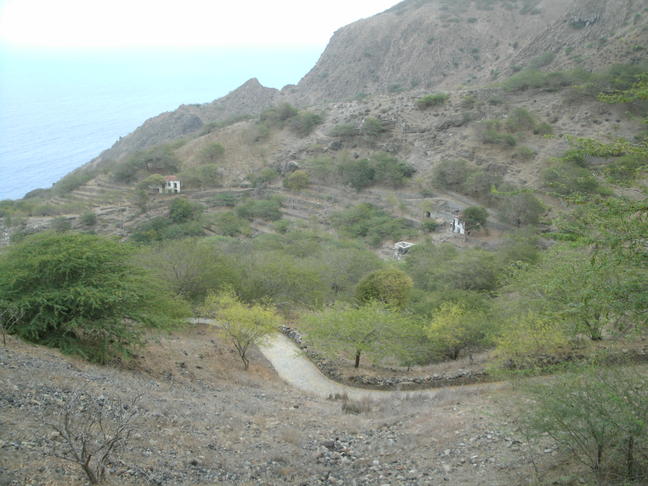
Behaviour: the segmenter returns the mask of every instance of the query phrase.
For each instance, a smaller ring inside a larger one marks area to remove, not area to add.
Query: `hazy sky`
[[[269,47],[324,46],[335,30],[358,19],[368,17],[397,4],[398,0],[151,0],[0,0],[0,44],[17,47],[76,48],[171,47]]]

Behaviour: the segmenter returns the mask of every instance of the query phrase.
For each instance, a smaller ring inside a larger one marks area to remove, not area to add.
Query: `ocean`
[[[173,110],[181,104],[204,103],[221,97],[255,76],[265,86],[279,88],[299,81],[316,62],[323,48],[312,47],[301,49],[170,50],[90,51],[67,52],[0,49],[0,182],[0,200],[20,198],[33,189],[49,187],[67,173],[91,160],[121,137],[128,134],[149,118],[163,112]]]

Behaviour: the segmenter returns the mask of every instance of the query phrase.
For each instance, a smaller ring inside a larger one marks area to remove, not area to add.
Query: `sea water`
[[[265,86],[279,88],[287,84],[296,83],[315,63],[322,49],[313,47],[301,49],[244,49],[228,50],[218,49],[184,50],[84,51],[68,52],[0,49],[0,200],[20,198],[33,189],[49,187],[67,173],[89,161],[151,117],[163,112],[173,110],[181,104],[206,103],[223,96],[254,76]]]

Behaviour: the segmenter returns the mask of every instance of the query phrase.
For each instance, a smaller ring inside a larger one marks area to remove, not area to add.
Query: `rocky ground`
[[[98,367],[48,349],[32,346],[9,338],[0,351],[0,485],[85,485],[85,477],[77,465],[52,456],[63,451],[61,438],[50,425],[59,423],[63,404],[78,390],[87,394],[87,399],[115,405],[116,401],[125,403],[140,393],[135,431],[124,450],[115,455],[108,469],[111,483],[119,485],[279,485],[284,484],[307,485],[514,485],[534,484],[534,462],[542,473],[561,463],[561,455],[546,443],[524,444],[511,416],[512,390],[485,391],[450,389],[432,399],[394,397],[380,401],[347,404],[308,396],[285,386],[259,352],[252,355],[251,371],[243,373],[237,358],[224,343],[219,342],[208,327],[198,326],[155,340],[145,348],[135,364],[128,367]]]

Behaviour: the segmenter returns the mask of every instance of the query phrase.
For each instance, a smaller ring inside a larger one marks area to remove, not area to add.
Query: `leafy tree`
[[[488,214],[487,210],[485,208],[478,206],[470,206],[462,211],[462,218],[466,225],[466,229],[469,231],[480,229],[485,227],[487,222]]]
[[[385,124],[380,120],[376,118],[372,117],[368,117],[363,121],[360,132],[367,137],[375,138],[387,131]]]
[[[449,95],[446,93],[435,93],[437,94],[432,94],[421,97],[416,102],[417,107],[421,110],[424,110],[430,107],[434,106],[438,106],[443,104],[449,99]]]
[[[268,221],[276,221],[282,218],[281,207],[281,198],[273,197],[271,199],[259,200],[250,199],[239,204],[236,208],[236,212],[239,217],[251,220],[258,218]]]
[[[174,223],[178,224],[198,219],[198,218],[205,208],[199,203],[193,202],[185,198],[175,198],[170,206],[169,213],[169,219]]]
[[[405,307],[409,299],[409,293],[413,286],[413,281],[406,273],[399,269],[395,268],[387,268],[372,272],[365,276],[358,284],[356,288],[356,297],[359,302],[366,303],[372,301],[378,301],[388,306],[401,309]]]
[[[26,238],[23,242],[10,247],[0,260],[0,313],[6,309],[17,311],[21,317],[8,331],[30,341],[59,348],[67,352],[74,352],[94,361],[105,362],[117,355],[127,355],[132,346],[141,344],[145,327],[167,328],[177,319],[187,314],[187,307],[175,299],[160,282],[130,262],[131,247],[106,238],[87,234],[64,233],[60,234],[46,232]]]
[[[609,192],[601,186],[590,170],[568,162],[560,161],[556,161],[542,172],[542,178],[544,187],[552,193],[562,197],[581,195],[600,194],[605,194]]]
[[[353,356],[355,367],[359,367],[363,353],[369,354],[375,357],[396,356],[403,354],[402,346],[409,341],[406,337],[417,332],[417,327],[413,321],[407,317],[391,310],[382,303],[374,301],[360,307],[349,307],[338,303],[334,306],[323,311],[306,316],[302,323],[307,335],[307,339],[325,352],[333,354],[343,353]]]
[[[249,235],[251,230],[249,223],[246,219],[240,217],[233,211],[227,211],[229,212],[220,213],[214,217],[214,221],[217,228],[218,234],[232,237],[242,235]]]
[[[346,210],[335,213],[331,216],[331,220],[333,227],[346,237],[357,238],[361,237],[366,239],[370,245],[377,246],[387,238],[397,241],[401,239],[412,232],[411,225],[407,220],[400,218],[395,218],[384,211],[368,203],[362,203]]]
[[[359,130],[355,126],[351,124],[339,124],[330,129],[329,136],[333,137],[348,138],[353,137],[359,134]]]
[[[595,255],[583,248],[557,245],[543,254],[539,264],[528,269],[522,268],[516,271],[504,291],[513,295],[519,306],[525,309],[531,309],[561,324],[566,335],[587,334],[593,341],[602,339],[604,329],[610,325],[612,329],[623,329],[632,323],[632,316],[640,318],[641,307],[644,303],[645,284],[640,283],[646,271],[626,264],[620,265],[603,252]]]
[[[80,221],[82,225],[89,227],[95,226],[97,223],[97,217],[95,213],[91,211],[85,211],[80,217]]]
[[[249,361],[247,353],[251,345],[258,344],[270,335],[276,332],[282,320],[274,308],[266,304],[257,304],[250,306],[243,304],[233,292],[229,291],[218,294],[209,294],[205,300],[203,311],[207,316],[214,317],[218,322],[218,331],[221,336],[231,341],[243,363],[245,371],[249,368]]]
[[[375,184],[375,168],[371,166],[369,159],[361,159],[359,160],[351,160],[344,163],[339,166],[339,170],[342,178],[342,182],[351,186],[358,191]]]
[[[181,172],[178,177],[181,180],[184,187],[195,187],[200,188],[213,187],[217,187],[221,186],[223,177],[221,170],[217,165],[212,163],[189,168],[186,169]]]
[[[308,173],[304,170],[296,170],[290,174],[284,179],[283,184],[286,189],[293,191],[300,191],[308,187],[310,183]]]
[[[499,203],[500,214],[504,220],[519,227],[520,226],[539,223],[540,217],[545,211],[543,204],[532,194],[528,192],[519,192],[503,198]]]
[[[525,369],[550,365],[568,355],[572,349],[568,337],[560,323],[547,316],[531,311],[524,311],[516,314],[502,324],[498,335],[495,339],[497,355],[506,368],[517,369]]]
[[[462,190],[464,187],[470,174],[470,169],[467,161],[462,159],[456,160],[452,160],[444,159],[433,169],[433,180],[435,185],[456,190]]]
[[[147,190],[156,189],[162,186],[165,182],[165,178],[160,174],[151,174],[143,180],[138,183],[136,187],[137,190]]]
[[[616,478],[619,484],[645,484],[648,478],[648,378],[634,369],[611,369],[593,368],[580,373],[571,373],[557,378],[548,383],[526,386],[526,393],[532,400],[522,413],[522,423],[534,435],[545,435],[554,440],[561,450],[568,451],[581,463],[588,467],[598,484],[609,484],[605,479]]]
[[[163,144],[147,150],[138,152],[116,166],[113,172],[113,177],[120,182],[133,182],[141,172],[156,173],[174,173],[179,169],[181,162],[174,153],[175,147],[170,144]]]
[[[236,263],[232,258],[219,251],[203,238],[186,238],[176,240],[166,241],[154,246],[141,248],[136,257],[136,262],[161,280],[165,281],[171,290],[183,298],[193,303],[202,302],[209,291],[217,290],[238,283],[238,271]]]
[[[270,167],[266,167],[257,173],[249,174],[246,178],[252,183],[253,187],[263,187],[271,183],[278,178],[280,174],[275,168]]]
[[[221,160],[225,152],[224,147],[219,143],[214,142],[209,144],[202,149],[200,153],[200,158],[204,164],[213,164]]]
[[[441,355],[453,360],[458,359],[460,352],[465,349],[483,344],[486,339],[488,331],[488,317],[484,312],[468,308],[460,304],[447,302],[441,305],[435,313],[433,319],[425,329],[426,334],[433,348]]]
[[[303,111],[290,119],[289,124],[290,129],[297,135],[301,137],[305,137],[311,134],[315,128],[323,122],[322,116],[318,114],[305,111]]]
[[[410,165],[401,161],[394,157],[384,152],[380,152],[373,155],[369,161],[374,170],[375,181],[383,183],[395,188],[402,186],[406,178],[412,177],[417,170]]]

